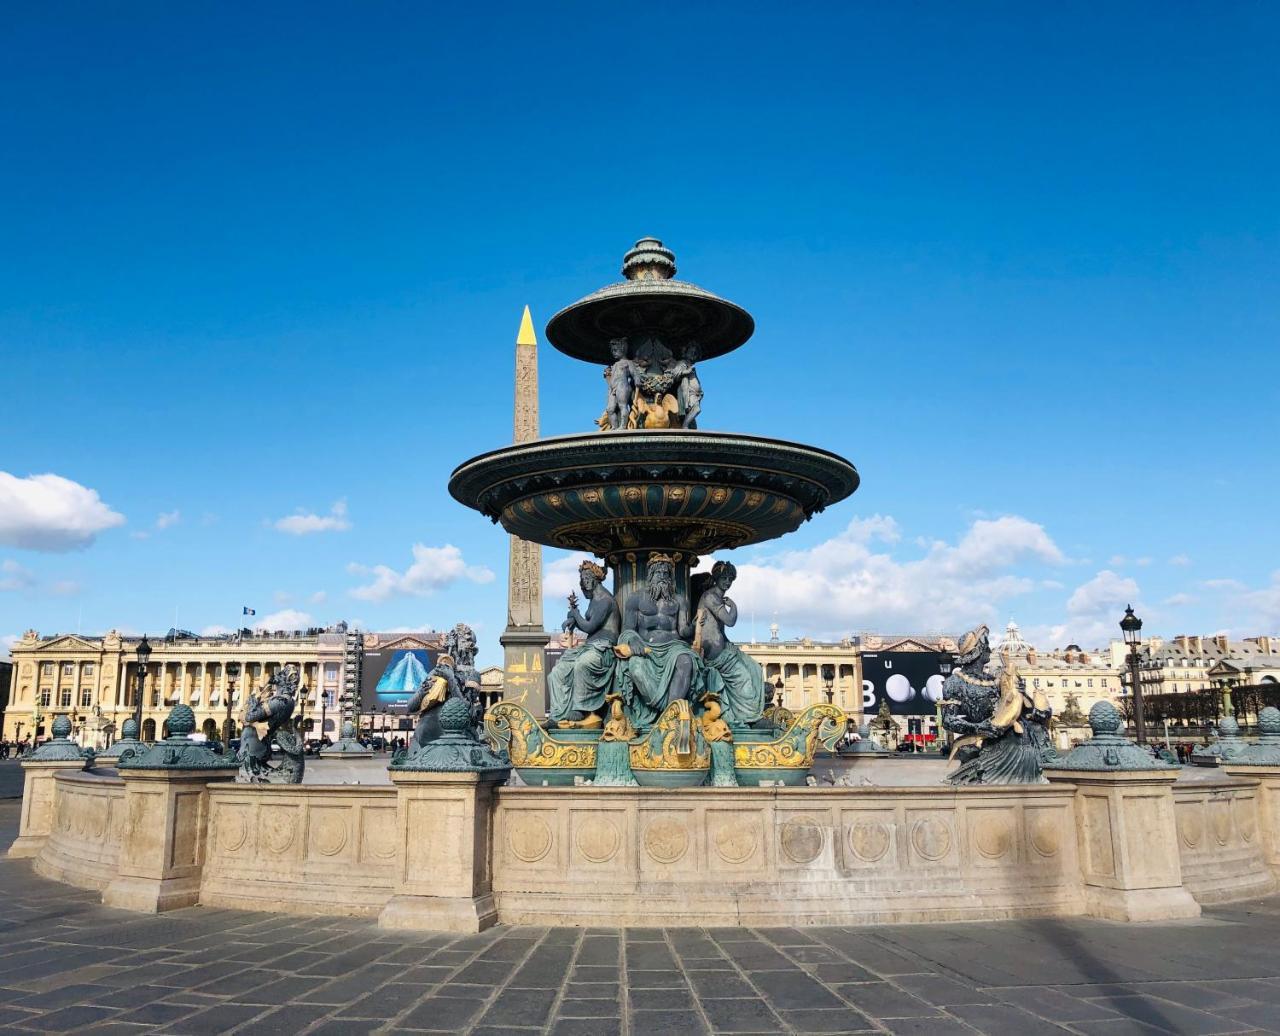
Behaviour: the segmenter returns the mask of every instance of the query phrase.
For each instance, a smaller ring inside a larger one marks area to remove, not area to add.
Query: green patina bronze
[[[187,704],[176,704],[166,720],[168,734],[163,740],[119,760],[118,770],[172,770],[176,771],[215,770],[235,771],[239,764],[234,756],[217,753],[205,743],[193,741],[190,737],[196,726],[195,713]]]
[[[435,709],[440,734],[422,743],[415,743],[409,751],[397,752],[388,768],[395,771],[464,772],[505,780],[511,769],[510,762],[494,752],[475,737],[472,726],[470,706],[463,696],[451,696]]]
[[[1258,715],[1259,738],[1256,743],[1244,746],[1230,758],[1224,758],[1224,762],[1237,766],[1280,767],[1280,709],[1269,706],[1262,709]]]
[[[96,754],[95,763],[106,762],[115,766],[118,762],[146,749],[147,745],[138,738],[139,728],[137,721],[131,716],[122,723],[122,737],[106,749]]]
[[[72,724],[67,716],[59,715],[52,721],[52,739],[39,747],[28,757],[28,761],[49,762],[84,761],[87,765],[95,758],[92,749],[84,749],[70,739]]]
[[[1093,735],[1090,739],[1053,762],[1052,769],[1075,771],[1142,771],[1179,769],[1178,764],[1153,757],[1150,751],[1136,744],[1121,733],[1123,722],[1119,711],[1109,702],[1101,701],[1094,704],[1087,718]]]

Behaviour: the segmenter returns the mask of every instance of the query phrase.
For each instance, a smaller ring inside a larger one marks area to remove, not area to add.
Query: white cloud
[[[310,604],[315,605],[323,604],[327,599],[327,593],[324,591],[317,591],[309,596],[308,601]]]
[[[299,510],[296,514],[276,520],[273,525],[276,530],[292,535],[306,535],[324,532],[336,532],[347,531],[352,527],[347,515],[347,503],[344,497],[333,504],[328,515],[320,515]]]
[[[1143,556],[1135,559],[1135,565],[1139,567],[1149,567],[1152,563],[1152,558]]]
[[[34,584],[35,580],[33,574],[23,566],[15,561],[7,559],[0,563],[0,592],[9,592],[30,589]]]
[[[179,510],[176,509],[168,512],[163,512],[158,515],[155,522],[155,527],[161,530],[166,529],[180,521],[181,515]]]
[[[1221,590],[1233,592],[1244,592],[1249,589],[1247,585],[1239,580],[1232,578],[1216,578],[1214,579],[1204,580],[1202,584],[1205,588],[1217,590]]]
[[[276,591],[273,595],[274,602],[281,607],[292,603],[293,598],[291,594],[285,591]]]
[[[124,524],[125,518],[103,502],[96,491],[54,474],[33,475],[23,479],[0,470],[0,544],[37,551],[62,552],[88,547],[102,531]]]
[[[1092,578],[1076,588],[1066,602],[1067,618],[1063,623],[1048,628],[1044,634],[1046,643],[1057,646],[1070,642],[1085,646],[1106,644],[1117,636],[1118,624],[1126,605],[1140,603],[1140,591],[1135,579],[1121,576],[1108,569],[1103,569]]]
[[[253,621],[253,629],[276,630],[287,630],[304,629],[314,625],[311,614],[294,609],[284,609]]]
[[[1169,558],[1168,563],[1173,566],[1184,567],[1191,565],[1191,558],[1185,554],[1178,554]]]
[[[399,572],[385,565],[369,567],[352,563],[347,570],[354,575],[373,575],[372,581],[349,591],[351,596],[357,599],[378,602],[401,596],[427,596],[462,579],[481,584],[492,582],[495,574],[487,567],[467,565],[459,549],[450,543],[440,547],[431,547],[418,543],[412,547],[413,562],[405,571]]]
[[[1245,619],[1252,624],[1253,629],[1260,632],[1280,630],[1280,569],[1272,573],[1271,583],[1261,588],[1245,590],[1237,601],[1245,610]]]
[[[1111,556],[1108,560],[1107,564],[1113,568],[1118,568],[1126,566],[1129,560],[1123,555],[1117,554]]]
[[[49,593],[54,596],[77,596],[81,591],[81,584],[73,580],[59,580],[49,585]]]
[[[1166,606],[1175,607],[1182,607],[1196,602],[1197,598],[1193,595],[1181,591],[1170,596],[1163,601]]]
[[[237,632],[233,629],[222,624],[213,624],[203,627],[199,632],[200,636],[208,637],[219,636]]]
[[[839,637],[861,628],[888,630],[958,630],[983,621],[992,622],[1005,611],[1007,601],[1035,589],[1035,580],[1017,571],[1027,564],[1063,564],[1063,554],[1041,526],[1018,516],[976,520],[956,544],[929,540],[923,558],[902,561],[873,545],[878,541],[892,546],[902,540],[901,529],[892,517],[878,515],[853,521],[840,534],[812,548],[738,564],[739,577],[733,593],[743,619],[765,624],[777,620],[787,636]]]

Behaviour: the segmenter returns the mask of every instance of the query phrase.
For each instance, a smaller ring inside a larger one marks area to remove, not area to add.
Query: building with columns
[[[772,686],[775,700],[794,713],[807,706],[827,702],[826,687],[822,677],[822,667],[829,664],[834,667],[835,679],[832,689],[832,703],[860,721],[863,701],[862,678],[859,650],[854,638],[845,638],[837,642],[817,641],[807,637],[791,640],[777,639],[777,625],[773,625],[769,641],[739,643],[739,647],[762,666],[766,683]]]
[[[260,689],[283,665],[298,665],[303,693],[295,717],[314,721],[309,728],[317,738],[322,730],[336,741],[340,725],[339,700],[348,642],[345,627],[294,632],[248,631],[218,637],[199,637],[177,631],[148,643],[153,649],[146,667],[142,731],[144,741],[163,736],[163,723],[174,704],[187,703],[196,712],[197,732],[220,738],[230,717],[233,736],[239,731],[245,688]],[[136,653],[140,638],[112,631],[101,637],[64,634],[45,637],[30,629],[11,650],[13,673],[11,699],[3,721],[3,737],[13,740],[48,738],[54,716],[67,715],[73,723],[73,736],[84,746],[102,749],[120,736],[122,722],[134,714],[139,671]]]

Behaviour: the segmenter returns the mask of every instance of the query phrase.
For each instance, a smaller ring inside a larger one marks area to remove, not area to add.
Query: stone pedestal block
[[[1077,791],[1076,822],[1087,912],[1093,916],[1122,921],[1153,921],[1200,916],[1200,906],[1183,884],[1172,787],[1178,776],[1177,770],[1119,770],[1113,771],[1045,770],[1049,782],[1075,784]]]
[[[475,933],[497,924],[497,912],[492,895],[491,845],[494,790],[506,776],[492,777],[481,773],[390,770],[390,778],[397,788],[397,872],[395,893],[379,915],[379,926],[386,928]]]
[[[54,775],[61,771],[83,771],[87,761],[82,758],[59,760],[30,760],[22,762],[24,773],[24,784],[19,834],[7,851],[10,858],[30,858],[38,855],[52,831],[55,792]]]
[[[205,854],[209,810],[207,789],[210,782],[227,782],[235,780],[234,768],[179,770],[123,769],[119,772],[125,783],[124,817],[118,875],[103,891],[104,905],[147,913],[156,913],[195,905],[198,901]]]
[[[1243,766],[1226,763],[1225,768],[1229,776],[1251,778],[1259,781],[1258,794],[1258,820],[1262,831],[1264,858],[1275,877],[1280,878],[1280,766],[1267,766],[1253,765]]]

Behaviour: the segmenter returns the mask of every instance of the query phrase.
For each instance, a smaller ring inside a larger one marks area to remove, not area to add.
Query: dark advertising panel
[[[890,714],[902,716],[917,716],[934,715],[944,680],[939,671],[938,653],[929,651],[914,652],[865,652],[861,655],[863,670],[864,714],[869,718],[878,712],[883,701],[888,701]]]
[[[385,710],[388,715],[404,716],[407,711],[407,704],[435,664],[437,652],[429,649],[381,648],[365,648],[361,686],[361,712],[368,714],[381,713]]]

